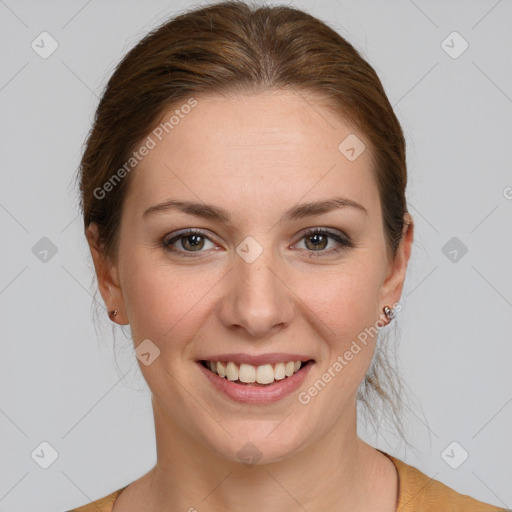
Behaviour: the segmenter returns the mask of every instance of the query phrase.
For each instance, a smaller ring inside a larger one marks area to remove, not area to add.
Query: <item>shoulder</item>
[[[504,512],[511,509],[505,509],[479,501],[467,495],[461,494],[439,481],[429,477],[418,469],[382,451],[396,466],[399,479],[399,495],[397,512],[436,512],[440,511],[447,512]]]
[[[69,511],[67,512],[111,512],[113,507],[114,503],[121,493],[126,487],[120,489],[109,495],[91,503]]]

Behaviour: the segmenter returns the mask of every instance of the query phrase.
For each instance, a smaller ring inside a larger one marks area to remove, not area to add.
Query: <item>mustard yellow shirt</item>
[[[399,483],[398,502],[397,512],[512,512],[512,510],[498,507],[476,500],[467,495],[463,495],[450,488],[439,481],[430,478],[416,468],[378,449],[394,463],[397,470]],[[113,506],[117,498],[127,485],[111,494],[90,504],[74,509],[68,512],[112,512]]]

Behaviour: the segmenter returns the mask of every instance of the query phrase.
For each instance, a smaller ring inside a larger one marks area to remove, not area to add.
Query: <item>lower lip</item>
[[[199,367],[208,380],[213,384],[215,388],[223,393],[233,400],[241,403],[258,404],[264,404],[276,402],[294,392],[300,387],[314,363],[313,361],[309,361],[305,366],[291,376],[265,386],[253,386],[249,384],[238,384],[225,378],[220,377],[205,367],[198,361]]]

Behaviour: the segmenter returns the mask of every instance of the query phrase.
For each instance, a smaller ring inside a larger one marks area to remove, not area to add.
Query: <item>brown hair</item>
[[[405,142],[402,129],[375,71],[349,42],[320,20],[300,10],[286,6],[251,6],[241,1],[226,1],[184,13],[166,22],[145,36],[122,60],[109,80],[97,109],[93,126],[88,136],[80,168],[80,199],[85,229],[93,222],[98,226],[100,242],[105,256],[116,262],[119,228],[123,202],[129,186],[131,174],[127,172],[107,190],[104,186],[130,158],[135,150],[171,107],[206,94],[250,93],[282,89],[312,94],[355,127],[367,138],[381,203],[383,223],[389,257],[394,257],[404,233],[406,206],[405,192],[407,180]],[[370,369],[358,393],[358,399],[366,406],[376,426],[377,422],[367,392],[372,391],[392,408],[396,427],[404,439],[398,412],[401,400],[392,378],[394,371],[378,348]],[[384,387],[384,379],[391,385],[389,394]]]

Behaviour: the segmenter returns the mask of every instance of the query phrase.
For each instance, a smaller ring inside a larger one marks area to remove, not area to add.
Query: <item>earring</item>
[[[390,322],[394,317],[395,319],[395,312],[393,308],[389,308],[386,304],[386,306],[384,306],[383,311],[386,316]]]
[[[109,312],[109,317],[110,315],[111,319],[116,317],[118,312],[117,310],[114,310]]]

